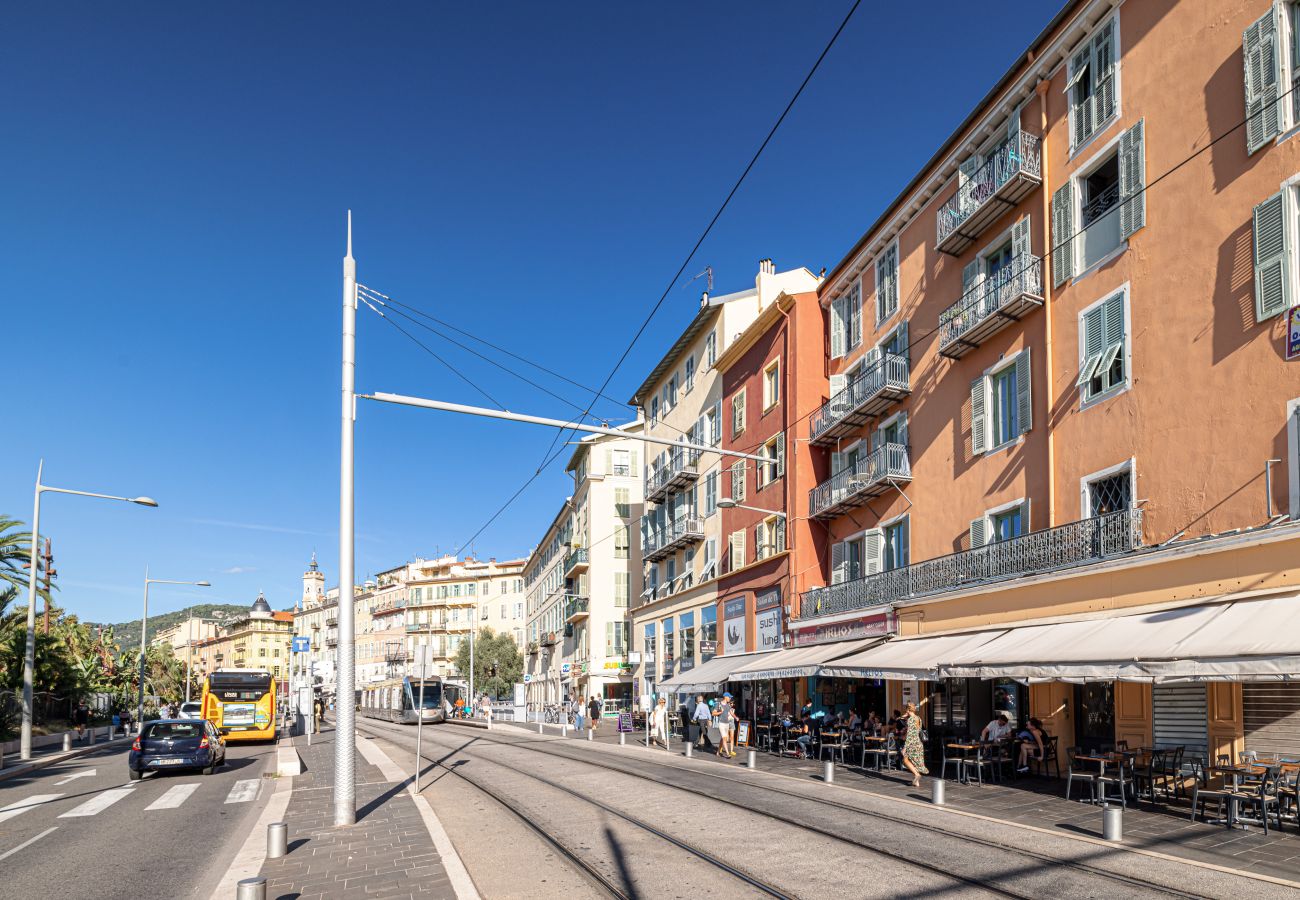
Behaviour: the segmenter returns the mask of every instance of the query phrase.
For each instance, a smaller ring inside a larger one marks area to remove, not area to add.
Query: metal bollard
[[[4,752],[3,747],[0,747],[0,770],[2,770],[5,764],[4,759]]]
[[[267,858],[279,858],[285,856],[288,851],[287,822],[268,823],[267,830]]]
[[[1122,841],[1122,807],[1104,803],[1102,807],[1103,831],[1103,840],[1117,842]]]
[[[829,784],[834,782],[834,768],[835,764],[833,759],[827,759],[823,761],[823,782]]]
[[[562,725],[562,736],[567,738],[568,732],[568,725]]]
[[[594,740],[594,732],[590,728],[587,732],[587,740],[590,742]]]
[[[537,722],[537,730],[538,734],[544,734],[544,726],[542,722]]]
[[[87,729],[88,737],[88,743],[93,746],[95,743],[95,728],[92,726]]]
[[[619,732],[619,742],[620,746],[625,746],[626,742],[626,732]]]
[[[72,742],[71,733],[69,732],[63,734],[62,751],[70,751],[72,748]]]
[[[266,900],[266,879],[261,877],[242,879],[238,882],[236,900]]]
[[[693,745],[691,741],[686,741],[684,748],[684,755],[688,758],[692,758],[693,754]]]
[[[746,764],[748,769],[756,769],[757,759],[757,751],[753,748],[749,748],[747,751],[747,759]]]
[[[940,778],[932,779],[932,804],[940,806],[945,805],[946,801],[946,782]]]

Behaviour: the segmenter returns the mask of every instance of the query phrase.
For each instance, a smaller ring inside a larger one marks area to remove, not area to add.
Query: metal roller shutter
[[[1289,757],[1300,755],[1300,683],[1264,683],[1243,683],[1243,710],[1246,748],[1264,755],[1274,755]]]
[[[1187,758],[1198,756],[1204,759],[1207,751],[1207,698],[1205,684],[1171,684],[1153,686],[1153,736],[1156,747],[1168,747],[1185,746]]]

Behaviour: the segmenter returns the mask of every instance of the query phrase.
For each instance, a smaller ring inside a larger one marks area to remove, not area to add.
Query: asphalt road
[[[140,781],[130,782],[127,767],[128,744],[106,749],[0,783],[0,895],[12,897],[75,897],[87,900],[152,897],[207,898],[224,873],[272,791],[274,782],[261,776],[264,771],[274,771],[274,745],[228,745],[225,765],[210,777],[193,771],[148,774]]]

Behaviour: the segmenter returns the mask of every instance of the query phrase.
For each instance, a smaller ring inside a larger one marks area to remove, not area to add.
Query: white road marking
[[[87,817],[96,815],[133,793],[132,788],[117,788],[106,790],[75,808],[59,816],[60,818],[81,817]]]
[[[0,855],[0,862],[6,859],[10,856],[27,847],[56,830],[57,826],[49,828],[17,846]]]
[[[256,797],[260,783],[259,779],[237,780],[226,799],[224,804],[231,804],[251,801]]]
[[[61,786],[79,778],[88,777],[94,777],[97,773],[97,769],[81,769],[57,782],[55,782],[55,786]]]
[[[164,809],[170,809],[179,807],[200,787],[200,783],[189,783],[176,785],[168,789],[162,796],[146,807],[146,811]]]
[[[11,804],[0,809],[0,823],[13,818],[31,809],[62,797],[65,794],[59,793],[57,794],[38,794]]]

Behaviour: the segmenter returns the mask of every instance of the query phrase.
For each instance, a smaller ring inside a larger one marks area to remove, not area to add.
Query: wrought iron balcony
[[[1038,256],[1023,254],[1012,259],[1007,267],[976,284],[957,302],[940,315],[940,354],[950,358],[960,358],[988,338],[1043,304],[1042,261]]]
[[[656,561],[666,557],[680,549],[704,540],[703,519],[695,516],[680,516],[661,530],[648,532],[643,541],[643,558],[649,561]]]
[[[526,651],[528,655],[536,655],[539,650],[539,645],[537,641],[529,641],[526,646]]]
[[[815,518],[829,518],[840,514],[892,489],[896,489],[899,483],[911,481],[910,462],[906,446],[895,443],[887,443],[864,455],[853,464],[844,468],[809,492],[809,515]]]
[[[684,447],[673,447],[664,454],[652,465],[647,467],[645,499],[651,502],[657,502],[672,490],[688,487],[698,479],[697,465],[701,451]]]
[[[861,425],[871,416],[881,414],[893,403],[906,397],[910,391],[910,375],[908,358],[893,354],[887,354],[861,373],[813,414],[810,421],[810,442],[815,445],[829,445]]]
[[[540,642],[541,646],[554,646],[558,641],[558,636],[556,632],[544,632],[541,637]]]
[[[1037,136],[1021,131],[1017,138],[1010,138],[995,149],[981,167],[965,180],[954,195],[938,210],[936,250],[953,255],[960,254],[991,225],[1041,182],[1041,143]]]
[[[325,624],[327,628],[331,628],[336,627],[338,623],[338,619],[337,614],[326,617]]]
[[[326,643],[327,647],[336,647],[338,643],[338,639],[337,635],[336,635],[326,637]]]
[[[1138,549],[1142,544],[1142,510],[1129,509],[1019,536],[1018,537],[805,592],[800,597],[798,618],[805,619],[883,605],[979,585],[1084,565]]]
[[[582,621],[588,618],[589,610],[589,600],[587,597],[573,596],[572,595],[567,598],[565,606],[565,620],[566,624],[571,624]]]
[[[564,574],[566,578],[576,574],[580,574],[587,571],[588,567],[588,549],[580,547],[572,550],[566,557],[564,563]]]
[[[446,629],[447,625],[445,621],[438,620],[430,623],[406,623],[405,628],[406,633],[420,633],[432,631],[442,631]]]

